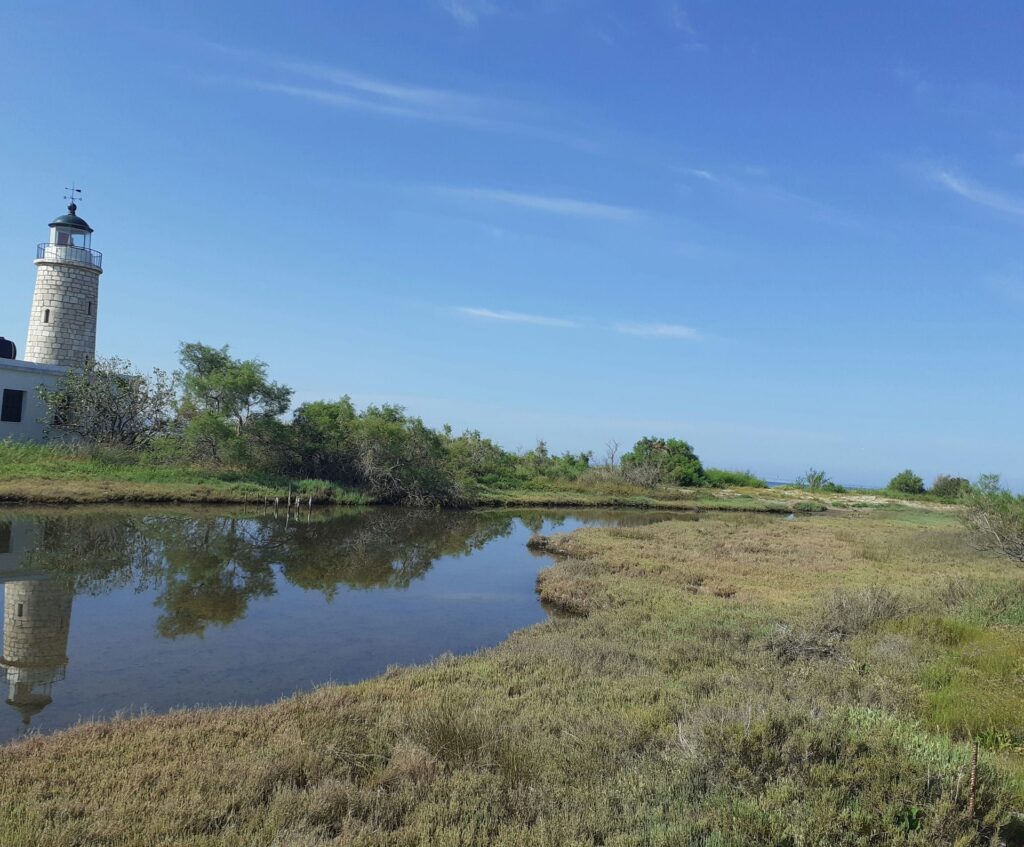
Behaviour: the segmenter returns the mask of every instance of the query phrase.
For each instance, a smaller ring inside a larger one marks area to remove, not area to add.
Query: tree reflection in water
[[[169,513],[157,515],[91,509],[58,515],[50,513],[35,517],[41,527],[39,545],[25,555],[22,567],[62,581],[75,593],[97,594],[129,586],[138,591],[153,590],[162,613],[157,621],[158,634],[167,638],[202,634],[209,625],[226,625],[244,616],[251,600],[275,594],[276,571],[289,583],[333,597],[341,586],[357,589],[389,588],[401,590],[425,575],[438,558],[465,555],[512,531],[515,514],[508,512],[443,512],[401,509],[346,510],[311,514],[298,520],[264,514]]]

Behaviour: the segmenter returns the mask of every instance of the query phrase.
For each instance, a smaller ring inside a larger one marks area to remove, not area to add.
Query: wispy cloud
[[[533,210],[556,215],[624,222],[636,219],[641,215],[637,210],[628,207],[566,197],[526,193],[497,189],[474,187],[465,188],[457,187],[442,187],[436,190],[445,195],[479,201],[506,205]]]
[[[667,7],[670,24],[684,39],[687,49],[696,50],[703,50],[707,47],[702,41],[687,12],[676,0],[670,0]]]
[[[508,311],[474,307],[460,307],[456,310],[462,314],[479,319],[538,325],[543,326],[566,328],[574,328],[580,325],[575,321],[554,317]]]
[[[734,202],[738,202],[748,208],[759,208],[776,213],[780,211],[809,218],[847,224],[855,222],[859,219],[855,214],[826,202],[790,190],[768,182],[763,177],[763,169],[749,166],[742,170],[742,177],[703,168],[685,167],[675,169],[687,178],[686,190],[694,190],[698,183],[706,184],[706,190],[715,190],[731,197]]]
[[[256,80],[237,80],[238,84],[246,88],[303,99],[329,106],[368,112],[396,117],[420,119],[425,117],[420,110],[394,102],[366,100],[341,91],[297,85]],[[432,119],[440,119],[435,114]]]
[[[480,130],[510,133],[566,145],[584,151],[594,151],[601,146],[596,140],[548,126],[539,111],[517,101],[489,95],[471,93],[449,88],[426,86],[393,81],[343,67],[313,62],[214,43],[204,43],[205,47],[241,66],[241,73],[213,77],[218,81],[250,89],[309,101],[328,107],[414,120],[457,125]]]
[[[691,176],[709,182],[720,182],[719,177],[710,171],[705,169],[695,168],[684,168],[682,172]]]
[[[1024,200],[980,184],[943,169],[936,169],[930,174],[931,180],[950,191],[969,201],[996,211],[1024,218]]]
[[[625,323],[615,325],[616,332],[623,334],[639,336],[671,338],[695,341],[700,340],[704,337],[698,330],[684,325],[660,323]]]
[[[624,335],[682,340],[695,342],[706,340],[707,336],[696,329],[685,325],[662,323],[621,323],[607,324],[597,321],[583,321],[543,315],[477,307],[458,307],[453,311],[475,319],[561,328],[577,329],[586,327],[599,332],[613,332]]]
[[[482,16],[496,12],[499,7],[491,0],[439,0],[439,6],[460,24],[469,27],[477,26]]]

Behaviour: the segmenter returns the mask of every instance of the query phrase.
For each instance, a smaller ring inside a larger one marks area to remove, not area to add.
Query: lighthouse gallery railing
[[[48,261],[71,262],[87,265],[98,268],[102,268],[102,253],[89,248],[66,245],[60,245],[47,242],[39,244],[37,248],[37,259],[43,259]]]

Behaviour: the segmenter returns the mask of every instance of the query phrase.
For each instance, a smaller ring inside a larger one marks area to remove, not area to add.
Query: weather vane
[[[68,193],[63,198],[69,200],[72,205],[76,205],[76,200],[81,199],[82,191],[81,189],[75,187],[74,181],[71,188],[65,187],[65,189]]]

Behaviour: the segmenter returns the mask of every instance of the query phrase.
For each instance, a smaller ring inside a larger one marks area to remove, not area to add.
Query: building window
[[[0,422],[21,423],[22,417],[25,391],[21,390],[8,389],[4,389],[2,395],[2,405],[0,405]]]
[[[89,301],[88,304],[87,314],[92,317],[93,311],[93,305],[91,301]]]
[[[16,612],[17,617],[23,617],[23,604],[18,602]]]
[[[0,522],[0,554],[7,554],[11,552],[11,522]]]
[[[44,312],[43,321],[45,323],[49,323],[50,315],[50,310],[45,308]]]

